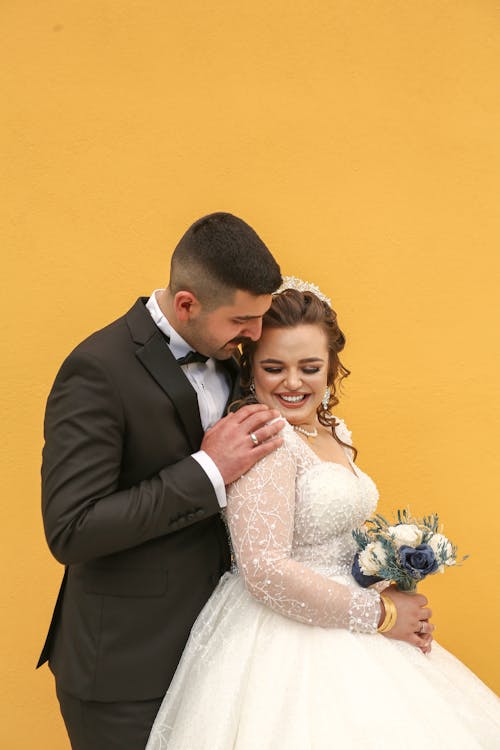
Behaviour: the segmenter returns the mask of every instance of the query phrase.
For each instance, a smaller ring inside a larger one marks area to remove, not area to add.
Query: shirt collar
[[[169,339],[169,348],[176,359],[183,357],[190,352],[192,348],[171,325],[163,313],[157,301],[157,293],[165,290],[162,289],[155,289],[146,304],[146,306],[153,320],[157,326]]]

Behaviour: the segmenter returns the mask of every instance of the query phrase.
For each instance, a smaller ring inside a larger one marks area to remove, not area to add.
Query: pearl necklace
[[[310,431],[300,426],[296,425],[292,425],[294,430],[304,435],[310,440],[316,438],[318,435],[318,431],[315,427],[314,429]]]

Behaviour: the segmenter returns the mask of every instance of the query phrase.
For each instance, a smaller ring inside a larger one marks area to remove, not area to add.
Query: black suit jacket
[[[45,530],[50,550],[67,567],[47,638],[38,666],[48,659],[61,689],[85,700],[112,701],[145,700],[163,695],[169,685],[192,625],[223,572],[229,567],[230,555],[216,495],[208,476],[190,454],[199,449],[203,434],[195,392],[170,351],[140,298],[127,314],[80,344],[63,363],[49,396],[46,410],[42,476],[42,506]],[[238,366],[234,359],[226,363],[233,385],[232,399],[236,396]]]

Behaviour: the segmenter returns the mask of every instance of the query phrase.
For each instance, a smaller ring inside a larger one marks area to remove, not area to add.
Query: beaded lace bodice
[[[375,632],[380,615],[380,598],[375,591],[359,588],[350,575],[355,549],[351,531],[375,511],[378,495],[374,482],[356,467],[351,470],[342,465],[321,460],[287,424],[283,431],[284,441],[281,447],[260,461],[245,475],[231,485],[228,491],[227,520],[238,569],[250,594],[279,613],[302,622],[325,627],[339,627],[362,632]],[[350,443],[350,434],[343,422],[337,420],[336,434],[345,442]]]

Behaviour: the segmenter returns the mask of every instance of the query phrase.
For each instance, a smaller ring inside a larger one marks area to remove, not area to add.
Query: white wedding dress
[[[467,750],[500,748],[500,700],[469,669],[437,643],[427,657],[414,647],[376,633],[380,610],[378,593],[359,587],[350,574],[355,547],[351,532],[375,511],[378,493],[372,480],[351,463],[351,468],[321,460],[287,424],[284,444],[231,486],[228,495],[227,517],[237,568],[225,574],[195,624],[179,666],[153,726],[146,750],[403,750]],[[336,432],[345,442],[350,442],[350,434],[341,421]]]

